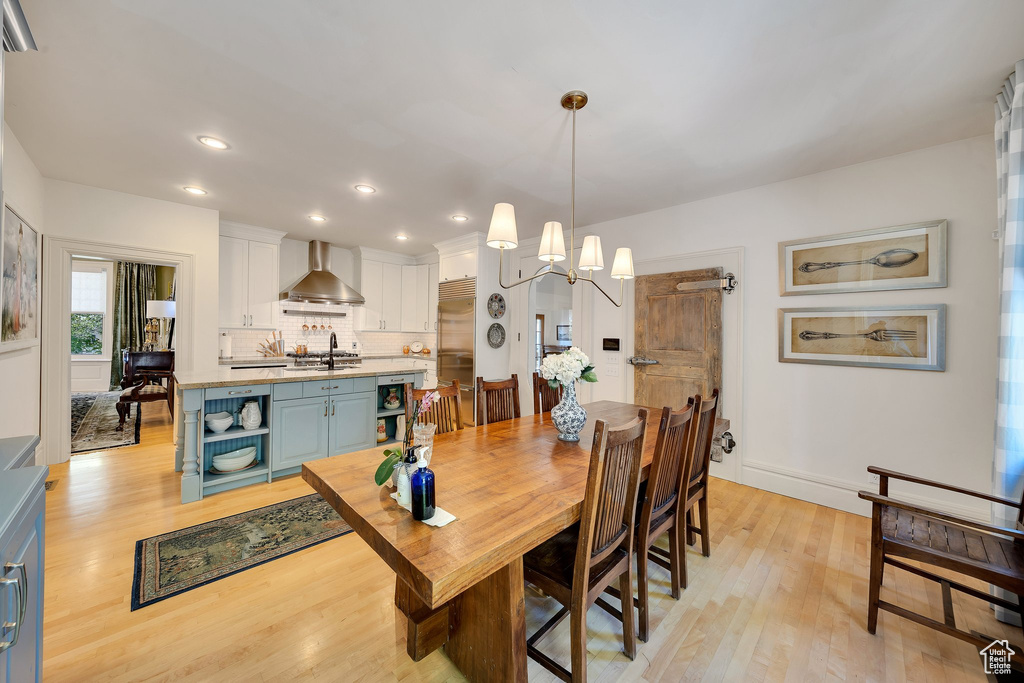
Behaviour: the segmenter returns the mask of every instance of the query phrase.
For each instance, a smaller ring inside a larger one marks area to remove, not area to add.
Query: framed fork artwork
[[[895,306],[786,308],[778,310],[779,362],[938,371],[945,371],[945,346],[946,304]]]

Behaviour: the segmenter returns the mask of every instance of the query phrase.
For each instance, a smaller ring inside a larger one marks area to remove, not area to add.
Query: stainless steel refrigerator
[[[451,284],[446,282],[441,286],[441,297],[463,294],[458,298],[440,298],[438,305],[438,364],[437,373],[439,386],[451,385],[453,379],[458,379],[461,388],[464,421],[472,423],[475,415],[474,395],[475,391],[474,361],[475,325],[475,296],[465,296],[463,292],[451,291],[446,293],[444,285]]]

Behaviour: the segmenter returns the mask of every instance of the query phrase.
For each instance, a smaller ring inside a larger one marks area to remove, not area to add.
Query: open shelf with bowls
[[[204,427],[201,448],[201,475],[204,494],[222,491],[257,482],[270,480],[269,456],[270,450],[270,431],[269,420],[271,408],[269,392],[265,394],[247,394],[205,399],[202,417]],[[237,422],[245,422],[239,415],[246,402],[255,402],[259,410],[260,424],[248,430]]]

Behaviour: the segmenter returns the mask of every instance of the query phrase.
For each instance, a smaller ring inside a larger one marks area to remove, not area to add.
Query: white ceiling
[[[223,219],[285,230],[293,237],[423,254],[433,242],[486,228],[495,201],[515,203],[521,237],[539,234],[544,220],[568,221],[569,119],[558,100],[567,89],[587,90],[591,104],[579,114],[577,223],[594,223],[992,131],[993,95],[1017,59],[1024,58],[1024,3],[1017,0],[704,1],[540,0],[489,2],[478,0],[329,2],[265,0],[21,0],[41,52],[8,55],[6,119],[44,176],[220,210]],[[227,153],[208,150],[194,140],[204,133],[230,142]],[[192,198],[180,189],[192,183],[210,190],[205,198]],[[351,187],[360,182],[379,188],[375,195],[359,195]],[[304,217],[322,212],[330,221],[318,226]],[[457,212],[472,217],[467,224],[449,220]]]

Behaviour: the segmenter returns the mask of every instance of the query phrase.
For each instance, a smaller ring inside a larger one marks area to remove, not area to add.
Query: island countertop
[[[216,369],[197,371],[175,371],[174,376],[178,386],[183,390],[219,387],[282,383],[334,378],[349,378],[411,373],[423,373],[423,369],[414,369],[405,364],[395,363],[388,360],[376,360],[368,359],[355,366],[347,366],[340,363],[335,371],[280,368],[231,369],[222,366]]]

